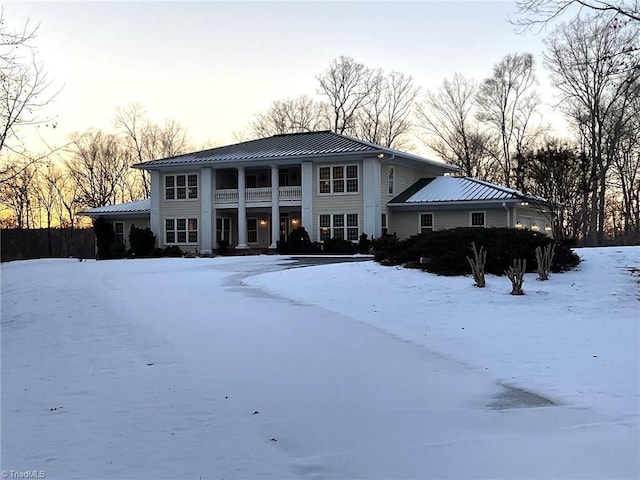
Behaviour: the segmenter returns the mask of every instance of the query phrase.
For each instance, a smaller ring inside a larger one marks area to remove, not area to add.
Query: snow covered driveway
[[[92,262],[44,260],[11,263],[2,265],[2,470],[7,472],[42,471],[50,478],[124,479],[153,478],[330,478],[633,478],[639,476],[637,415],[617,416],[576,404],[530,408],[501,408],[505,391],[481,366],[456,361],[441,344],[437,354],[393,328],[385,329],[370,319],[370,304],[384,311],[390,326],[412,322],[413,309],[391,308],[394,300],[381,282],[362,292],[363,279],[374,274],[396,276],[394,268],[365,272],[372,264],[339,265],[281,271],[283,258],[261,257]]]

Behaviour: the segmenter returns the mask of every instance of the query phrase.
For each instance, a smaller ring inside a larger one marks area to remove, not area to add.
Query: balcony
[[[259,188],[249,188],[245,189],[245,203],[250,204],[261,203],[270,204],[272,197],[272,187],[261,187]],[[278,190],[279,202],[300,202],[302,199],[302,186],[281,186]],[[215,205],[229,205],[238,204],[238,189],[217,189],[215,192]]]

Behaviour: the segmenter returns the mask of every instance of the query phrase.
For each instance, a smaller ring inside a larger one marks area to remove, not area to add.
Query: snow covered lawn
[[[283,270],[287,257],[261,257],[116,261],[39,260],[2,264],[2,470],[10,477],[26,471],[46,472],[47,478],[81,479],[198,478],[350,479],[355,478],[638,478],[640,474],[640,374],[639,285],[640,247],[577,250],[584,261],[578,271],[555,275],[544,283],[527,274],[524,297],[510,297],[508,279],[488,276],[487,289],[473,288],[471,277],[447,278],[365,262]],[[535,397],[509,387],[517,387],[554,401],[555,406],[540,406]]]

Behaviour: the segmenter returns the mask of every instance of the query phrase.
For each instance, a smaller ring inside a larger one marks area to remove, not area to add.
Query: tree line
[[[517,2],[520,16],[511,22],[524,30],[542,25],[553,26],[546,37],[542,68],[553,80],[559,107],[571,128],[571,137],[562,139],[544,122],[541,99],[537,88],[538,64],[530,53],[511,53],[496,61],[486,78],[476,79],[454,73],[434,88],[423,90],[409,74],[365,65],[350,57],[341,55],[316,75],[316,92],[273,101],[265,111],[257,112],[236,138],[244,140],[286,133],[329,130],[388,147],[410,150],[420,141],[442,159],[458,166],[463,174],[548,198],[553,206],[555,236],[575,239],[587,245],[601,245],[611,241],[640,242],[640,21],[633,3],[579,2],[582,7],[569,22],[557,23],[556,19],[570,11],[576,2],[565,0],[523,0]],[[79,210],[148,197],[150,186],[145,172],[129,169],[132,164],[194,150],[185,129],[174,120],[159,124],[150,120],[140,104],[117,108],[111,132],[92,128],[72,134],[66,148],[38,155],[21,148],[19,131],[27,126],[55,126],[55,121],[37,116],[38,107],[49,102],[51,85],[32,45],[38,29],[9,30],[3,22],[0,27],[2,101],[4,136],[0,136],[0,202],[7,213],[2,224],[25,228],[77,225]],[[17,47],[32,53],[30,61],[15,53]]]

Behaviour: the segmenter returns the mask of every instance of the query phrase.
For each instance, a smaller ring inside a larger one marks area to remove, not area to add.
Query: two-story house
[[[103,216],[113,222],[117,238],[125,241],[131,224],[141,227],[149,226],[156,235],[158,246],[177,245],[184,249],[208,254],[223,240],[236,249],[257,248],[275,248],[277,240],[286,240],[291,229],[304,226],[313,241],[337,238],[358,241],[361,232],[376,238],[386,231],[405,237],[428,230],[467,226],[487,227],[492,226],[543,228],[548,224],[541,199],[496,185],[464,177],[449,176],[459,170],[454,166],[327,131],[280,135],[137,164],[133,167],[149,171],[151,176],[151,199],[89,210],[85,214],[95,218]]]

